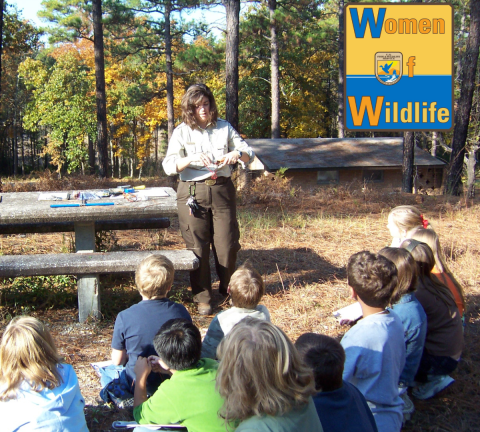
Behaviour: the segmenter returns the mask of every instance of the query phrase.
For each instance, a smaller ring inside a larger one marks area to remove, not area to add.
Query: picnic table
[[[77,281],[80,323],[84,321],[90,316],[100,318],[99,274],[113,272],[129,272],[134,271],[139,262],[145,257],[153,253],[164,255],[172,260],[176,270],[192,270],[198,267],[198,260],[192,252],[186,250],[164,251],[136,251],[100,253],[95,251],[95,231],[99,229],[125,229],[163,227],[169,226],[168,217],[177,216],[176,193],[173,188],[163,188],[166,197],[150,197],[145,201],[132,202],[121,197],[107,197],[97,201],[88,201],[89,203],[102,202],[113,202],[115,205],[50,208],[52,204],[80,203],[82,201],[39,201],[40,192],[2,193],[0,205],[0,234],[6,234],[30,232],[50,232],[75,231],[75,254],[43,254],[19,256],[0,255],[0,277],[33,276],[38,275],[77,274]]]

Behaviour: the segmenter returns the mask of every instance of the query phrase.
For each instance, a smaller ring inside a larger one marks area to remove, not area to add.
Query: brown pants
[[[215,261],[216,271],[220,282],[219,291],[226,295],[230,278],[235,269],[237,253],[240,249],[238,223],[236,217],[236,195],[235,188],[230,178],[220,178],[226,183],[209,186],[204,183],[180,181],[177,193],[178,214],[181,231],[187,248],[193,251],[200,261],[199,269],[190,272],[190,279],[195,301],[201,303],[209,303],[211,299],[211,279],[209,262],[210,248],[211,244]],[[195,185],[195,197],[199,208],[191,216],[186,202],[190,195],[190,185]]]

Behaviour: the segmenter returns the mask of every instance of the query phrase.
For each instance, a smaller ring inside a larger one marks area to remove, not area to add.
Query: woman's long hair
[[[34,391],[39,392],[46,388],[52,389],[57,387],[63,382],[56,366],[61,362],[61,358],[58,354],[51,335],[42,322],[32,317],[16,317],[7,326],[0,343],[0,387],[4,390],[0,395],[0,402],[16,398],[18,389],[23,381],[27,381]]]
[[[181,105],[183,122],[193,129],[198,127],[195,117],[195,110],[198,104],[202,101],[203,97],[207,97],[210,104],[210,123],[216,124],[218,116],[218,111],[213,94],[206,84],[194,84],[189,87],[182,98]]]
[[[219,414],[228,422],[243,421],[255,415],[260,416],[265,415],[278,416],[307,403],[310,396],[315,393],[315,386],[312,371],[303,364],[298,353],[292,343],[282,330],[268,322],[248,317],[238,323],[223,340],[218,347],[217,356],[220,360],[216,381],[217,390],[224,399],[224,404]]]
[[[444,302],[447,307],[452,307],[457,308],[454,297],[450,290],[446,286],[435,280],[431,277],[431,271],[435,264],[433,253],[430,247],[426,244],[413,239],[407,239],[402,242],[401,247],[406,249],[411,253],[417,264],[418,274],[418,283],[428,291]]]

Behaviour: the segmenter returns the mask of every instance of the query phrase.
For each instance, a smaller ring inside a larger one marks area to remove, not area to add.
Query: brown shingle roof
[[[248,144],[254,149],[256,155],[268,170],[274,171],[282,167],[293,169],[316,169],[382,167],[401,167],[403,156],[403,138],[348,138],[344,139],[324,138],[309,138],[307,139],[247,139]],[[415,164],[421,166],[445,166],[444,162],[432,156],[424,150],[415,147]]]

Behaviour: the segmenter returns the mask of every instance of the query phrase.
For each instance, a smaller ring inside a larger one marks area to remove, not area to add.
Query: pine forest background
[[[2,0],[2,21],[0,123],[0,173],[2,177],[34,174],[49,169],[62,176],[68,173],[97,174],[101,177],[136,177],[162,175],[160,164],[171,132],[180,119],[180,100],[186,88],[196,82],[206,83],[215,94],[221,117],[226,118],[247,138],[295,138],[373,136],[373,132],[352,134],[344,130],[342,121],[343,53],[343,0],[264,0],[241,3],[235,0],[44,0],[39,14],[46,27],[40,28],[22,18],[22,11]],[[454,37],[456,114],[463,113],[464,121],[455,120],[465,131],[405,133],[405,138],[448,162],[453,155],[458,167],[450,165],[449,180],[459,183],[469,177],[470,187],[475,181],[475,167],[480,121],[479,78],[477,68],[480,0],[454,0],[455,33]],[[189,18],[188,11],[195,9],[207,11],[214,7],[225,7],[226,27],[214,30],[215,25]],[[470,98],[471,102],[467,111],[458,108]],[[451,193],[459,192],[458,186],[452,186]]]

